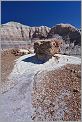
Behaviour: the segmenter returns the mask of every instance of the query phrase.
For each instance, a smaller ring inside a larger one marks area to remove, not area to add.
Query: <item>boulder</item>
[[[36,53],[36,55],[39,60],[46,61],[50,59],[51,57],[52,59],[52,55],[53,57],[56,53],[60,53],[60,47],[62,44],[63,43],[61,39],[61,41],[59,40],[54,39],[50,40],[44,40],[36,41],[34,44],[34,53]]]
[[[12,49],[11,52],[13,54],[16,56],[22,56],[30,53],[30,51],[29,50],[21,49]]]

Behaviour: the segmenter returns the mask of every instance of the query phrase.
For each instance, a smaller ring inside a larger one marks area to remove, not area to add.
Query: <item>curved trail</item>
[[[2,122],[8,121],[9,122],[24,122],[28,120],[28,121],[32,121],[31,116],[32,115],[34,110],[32,106],[32,99],[31,94],[33,86],[34,78],[37,73],[41,71],[48,70],[46,71],[53,70],[59,68],[64,65],[69,64],[67,63],[74,64],[79,64],[81,63],[81,59],[76,57],[70,56],[56,54],[61,58],[57,59],[59,60],[59,63],[56,59],[55,61],[55,57],[53,57],[48,61],[44,63],[36,59],[35,54],[28,54],[30,55],[25,55],[19,58],[16,63],[12,72],[9,76],[9,80],[11,81],[15,81],[13,83],[13,88],[12,85],[8,86],[7,91],[4,91],[3,94],[0,94],[0,120],[2,120]]]

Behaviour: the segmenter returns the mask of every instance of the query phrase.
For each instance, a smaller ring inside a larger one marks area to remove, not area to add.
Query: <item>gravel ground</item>
[[[35,78],[35,83],[34,81],[32,96],[33,96],[32,101],[33,106],[35,109],[33,116],[32,114],[32,118],[33,120],[42,121],[56,121],[60,120],[67,121],[76,121],[81,120],[81,92],[80,94],[81,86],[81,66],[79,65],[70,64],[65,66],[64,66],[61,68],[56,70],[50,71],[49,72],[45,71],[41,73],[38,73]]]

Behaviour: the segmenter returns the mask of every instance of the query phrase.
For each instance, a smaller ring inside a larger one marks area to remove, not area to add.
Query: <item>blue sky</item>
[[[81,24],[81,5],[80,1],[50,1],[52,2],[46,1],[48,2],[40,1],[34,1],[36,2],[30,1],[10,1],[12,2],[8,1],[4,1],[2,2],[1,3],[1,22],[2,24],[10,21],[14,21],[19,22],[26,25],[31,26],[38,26],[45,25],[51,27],[57,24],[62,23],[69,23],[79,28],[80,28]]]

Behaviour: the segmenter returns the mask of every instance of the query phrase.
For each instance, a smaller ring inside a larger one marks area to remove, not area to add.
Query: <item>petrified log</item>
[[[59,40],[54,39],[52,40],[44,40],[36,41],[34,44],[34,53],[36,53],[37,58],[40,60],[45,61],[51,59],[49,58],[53,58],[51,57],[55,55],[53,54],[60,53],[60,46],[63,42]]]

